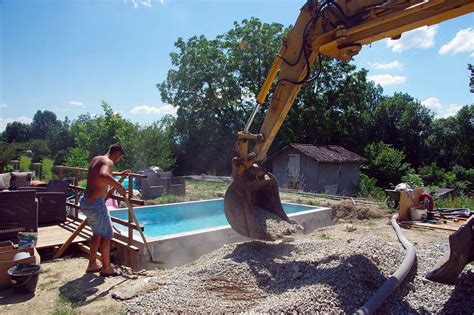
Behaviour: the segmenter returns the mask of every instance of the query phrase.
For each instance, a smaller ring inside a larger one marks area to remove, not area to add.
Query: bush
[[[32,159],[29,157],[25,155],[22,155],[20,158],[20,171],[24,172],[26,171],[30,171],[31,163]]]
[[[406,174],[407,175],[402,176],[401,181],[405,183],[407,183],[412,187],[423,187],[424,185],[423,181],[420,175],[417,174],[413,172],[413,170],[412,170]]]
[[[43,176],[45,180],[51,180],[53,177],[53,173],[54,163],[52,159],[46,158],[42,160],[42,168]]]
[[[440,167],[434,162],[429,165],[426,165],[422,167],[418,170],[418,173],[423,181],[426,185],[439,185],[441,184],[443,180],[443,176],[446,170]]]
[[[459,165],[455,165],[452,169],[452,173],[457,177],[458,183],[461,183],[461,186],[465,186],[465,189],[472,190],[474,190],[474,168],[471,168],[467,169]]]
[[[361,197],[363,197],[373,199],[379,199],[377,200],[383,199],[384,195],[384,190],[377,186],[377,180],[366,175],[361,173],[360,176],[359,189],[359,193]]]
[[[6,143],[4,142],[0,142],[0,172],[2,172],[7,169],[6,168],[8,163],[15,157],[16,151],[15,145]]]
[[[394,148],[390,145],[381,142],[377,142],[368,145],[365,149],[366,156],[370,160],[365,172],[369,177],[375,178],[381,187],[386,187],[390,184],[398,184],[403,176],[407,174],[410,168],[408,163],[404,162],[405,158],[405,154],[401,151]]]

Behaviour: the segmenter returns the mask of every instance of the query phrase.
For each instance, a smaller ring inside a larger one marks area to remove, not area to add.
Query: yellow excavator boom
[[[358,53],[362,46],[385,38],[397,39],[405,32],[427,25],[431,25],[466,14],[474,12],[474,0],[433,0],[429,1],[415,0],[394,0],[390,1],[370,0],[345,0],[320,2],[313,0],[309,0],[302,8],[299,16],[292,30],[287,34],[277,55],[274,60],[263,86],[257,97],[257,105],[244,131],[239,133],[236,144],[237,158],[233,162],[233,176],[241,176],[252,167],[254,163],[260,163],[264,160],[271,145],[290,109],[302,85],[309,80],[309,70],[320,54],[343,60],[348,60]],[[258,134],[249,133],[250,126],[256,113],[264,102],[269,91],[278,73],[278,80],[263,123]],[[248,153],[249,140],[256,140],[254,152]]]
[[[277,181],[273,175],[263,170],[261,166],[271,145],[303,84],[317,79],[322,64],[313,76],[310,72],[313,64],[323,55],[342,60],[349,60],[361,50],[362,46],[386,38],[398,39],[405,32],[427,25],[431,25],[466,14],[474,12],[474,0],[328,0],[324,1],[308,0],[302,8],[294,26],[285,37],[272,65],[262,88],[257,97],[257,103],[243,131],[239,132],[235,145],[236,155],[232,161],[232,173],[234,180],[227,190],[224,199],[224,209],[228,221],[235,231],[247,237],[265,240],[274,240],[283,235],[274,235],[268,232],[267,218],[276,219],[294,225],[284,211],[280,201]],[[278,75],[278,78],[267,109],[264,121],[258,134],[251,134],[250,128],[256,114],[265,100]],[[436,274],[436,279],[452,279],[452,275],[462,266],[458,264],[443,264],[445,269],[457,269],[448,276],[444,270]],[[451,257],[459,257],[463,252],[455,249]],[[253,152],[249,152],[249,141],[254,141]],[[466,254],[467,260],[471,259],[474,255]],[[288,233],[298,230],[289,228]]]

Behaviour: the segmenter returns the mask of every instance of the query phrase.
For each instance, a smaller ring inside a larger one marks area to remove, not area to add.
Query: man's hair
[[[125,153],[120,143],[115,143],[110,146],[109,151],[112,154],[117,153],[121,153],[123,156]]]

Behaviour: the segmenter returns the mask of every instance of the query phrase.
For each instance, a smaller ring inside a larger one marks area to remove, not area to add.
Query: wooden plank
[[[128,210],[128,236],[127,243],[132,245],[133,241],[133,230],[131,226],[133,222],[133,220],[130,211],[130,207]],[[128,199],[130,203],[133,198],[133,178],[129,176],[128,187]],[[127,251],[125,254],[126,263],[127,265],[131,265],[131,252]]]
[[[126,200],[129,201],[133,204],[134,204],[142,206],[146,205],[144,200],[136,199],[134,198],[129,200],[124,198],[120,196],[114,195],[113,195],[109,198],[112,198],[121,201],[125,202]]]
[[[80,206],[73,203],[67,201],[66,204],[68,206],[72,207],[76,209],[80,209]]]
[[[113,238],[111,241],[116,244],[126,248],[132,251],[137,252],[141,249],[131,244],[130,245],[125,242],[120,240],[116,238]]]
[[[54,259],[59,258],[70,245],[79,234],[82,230],[87,224],[87,220],[84,220],[76,230],[77,231],[74,231],[54,256]]]
[[[114,217],[111,216],[111,220],[116,223],[120,224],[132,229],[138,230],[139,229],[132,221],[131,223],[121,219]],[[140,227],[142,230],[143,232],[144,228],[144,227]]]
[[[432,229],[436,229],[453,231],[457,231],[462,224],[459,224],[458,226],[441,223],[439,224],[433,224],[417,222],[413,225],[416,227],[428,228]]]
[[[50,247],[60,246],[64,244],[66,240],[72,236],[77,229],[82,224],[80,221],[76,221],[69,219],[66,222],[59,225],[54,225],[43,227],[38,228],[38,237],[37,248],[42,249]],[[90,238],[92,236],[92,232],[89,226],[85,226],[70,243],[73,244],[83,242],[87,242]],[[115,238],[111,241],[120,246],[125,247],[130,250],[137,252],[141,249],[133,245],[129,246],[126,242],[124,242]]]
[[[59,165],[54,167],[60,171],[72,171],[74,172],[77,171],[84,172],[88,172],[88,168],[71,167]],[[134,173],[130,173],[130,176],[135,177],[142,178],[146,178],[147,176],[143,174]],[[121,176],[121,172],[113,172],[113,175],[116,176]]]
[[[88,255],[90,254],[90,247],[82,243],[79,243],[75,244],[77,248],[84,252]],[[96,255],[97,255],[97,260],[98,258],[101,262],[102,261],[102,257],[100,251],[98,251]]]
[[[71,227],[71,229],[66,228],[65,229],[66,225],[61,226],[59,225],[51,225],[53,226],[39,227],[38,230],[38,235],[37,248],[41,249],[51,247],[62,245],[73,233],[75,225]],[[83,241],[87,241],[88,236],[84,234],[80,234],[75,238],[74,243]]]

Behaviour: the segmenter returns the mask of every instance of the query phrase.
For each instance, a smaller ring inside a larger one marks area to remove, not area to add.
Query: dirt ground
[[[122,290],[140,282],[146,277],[152,275],[157,275],[167,271],[151,271],[144,275],[135,275],[111,278],[105,278],[95,274],[84,274],[87,263],[86,257],[77,256],[59,260],[43,262],[38,284],[35,295],[16,295],[9,289],[0,291],[0,314],[22,314],[34,312],[36,314],[55,314],[110,313],[116,314],[125,313],[122,303],[112,297],[112,292]],[[377,206],[362,204],[354,209],[350,200],[331,204],[335,209],[335,216],[338,220],[337,224],[313,232],[309,237],[317,239],[326,238],[336,238],[349,232],[355,237],[362,237],[369,234],[374,234],[382,236],[391,242],[398,242],[395,234],[389,223],[389,214],[387,210],[376,211]],[[447,241],[448,232],[414,228],[409,230],[403,229],[405,236],[418,247],[432,242]]]

